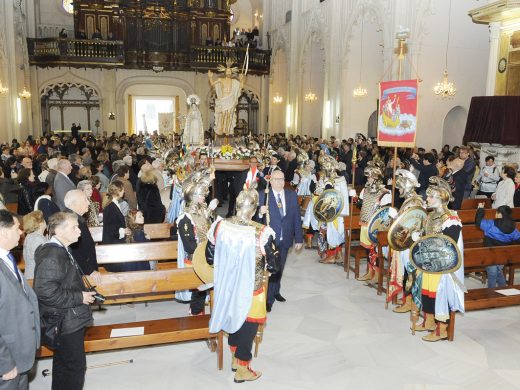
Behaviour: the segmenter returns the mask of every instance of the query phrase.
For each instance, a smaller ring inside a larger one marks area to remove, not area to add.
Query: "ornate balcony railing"
[[[186,51],[168,52],[125,51],[123,41],[86,40],[51,38],[27,38],[30,64],[41,67],[66,66],[74,67],[109,68],[148,69],[194,71],[203,71],[216,68],[218,64],[223,64],[230,58],[240,69],[244,62],[246,49],[242,48],[215,46],[193,46]],[[249,73],[261,75],[269,74],[271,52],[269,50],[249,49]]]
[[[29,60],[31,65],[42,66],[71,66],[76,67],[80,66],[93,67],[120,67],[124,66],[124,45],[122,41],[87,40],[71,39],[49,38],[28,38],[28,44]]]
[[[192,68],[205,70],[214,68],[219,64],[225,64],[226,60],[231,59],[240,69],[244,63],[246,52],[245,48],[226,47],[216,46],[198,46],[191,48],[191,53],[190,60]],[[254,74],[268,74],[270,65],[270,51],[254,49],[249,49],[249,71]]]

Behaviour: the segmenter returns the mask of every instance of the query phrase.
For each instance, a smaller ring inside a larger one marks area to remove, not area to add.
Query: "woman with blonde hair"
[[[139,180],[140,181],[139,190],[137,193],[137,199],[139,208],[143,213],[145,223],[162,223],[165,219],[165,208],[161,200],[159,189],[157,185],[157,177],[152,170],[145,170],[142,174]]]
[[[43,212],[38,210],[26,214],[23,218],[23,229],[26,235],[23,247],[23,255],[25,263],[25,269],[24,274],[27,279],[34,279],[35,261],[35,253],[37,248],[42,244],[46,243],[48,240],[44,233],[47,227],[44,217]]]

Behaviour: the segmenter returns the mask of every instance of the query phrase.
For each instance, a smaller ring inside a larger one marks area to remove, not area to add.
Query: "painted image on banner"
[[[415,142],[417,127],[417,95],[418,84],[417,80],[402,80],[396,81],[380,82],[380,100],[378,120],[378,144],[384,146],[410,147],[415,146]]]

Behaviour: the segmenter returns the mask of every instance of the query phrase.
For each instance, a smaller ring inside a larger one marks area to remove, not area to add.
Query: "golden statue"
[[[236,123],[236,108],[241,91],[244,83],[247,70],[240,73],[237,80],[236,75],[239,71],[237,67],[232,67],[233,62],[227,59],[226,66],[219,65],[217,70],[225,75],[214,80],[212,71],[208,69],[208,76],[211,86],[214,87],[217,96],[215,100],[215,133],[218,135],[229,135],[233,136]]]

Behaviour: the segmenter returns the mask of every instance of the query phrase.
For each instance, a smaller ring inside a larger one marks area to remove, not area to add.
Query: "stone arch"
[[[183,90],[186,94],[188,96],[195,93],[194,88],[187,82],[179,78],[163,76],[136,76],[127,78],[117,86],[115,93],[116,103],[120,104],[124,104],[124,94],[126,90],[130,87],[135,85],[146,84],[159,84],[169,86],[177,87]]]
[[[76,75],[69,70],[64,74],[60,76],[53,78],[41,83],[38,89],[40,92],[40,94],[44,94],[46,90],[48,91],[51,86],[60,85],[79,85],[86,86],[94,90],[98,97],[101,102],[103,99],[102,89],[94,82],[90,80],[85,79]]]
[[[378,120],[377,111],[374,110],[371,114],[368,119],[367,128],[367,136],[370,137],[377,137],[377,126]]]
[[[443,121],[443,131],[442,144],[457,145],[461,145],[465,130],[466,120],[467,122],[468,111],[465,107],[458,105],[451,108],[446,115]]]

